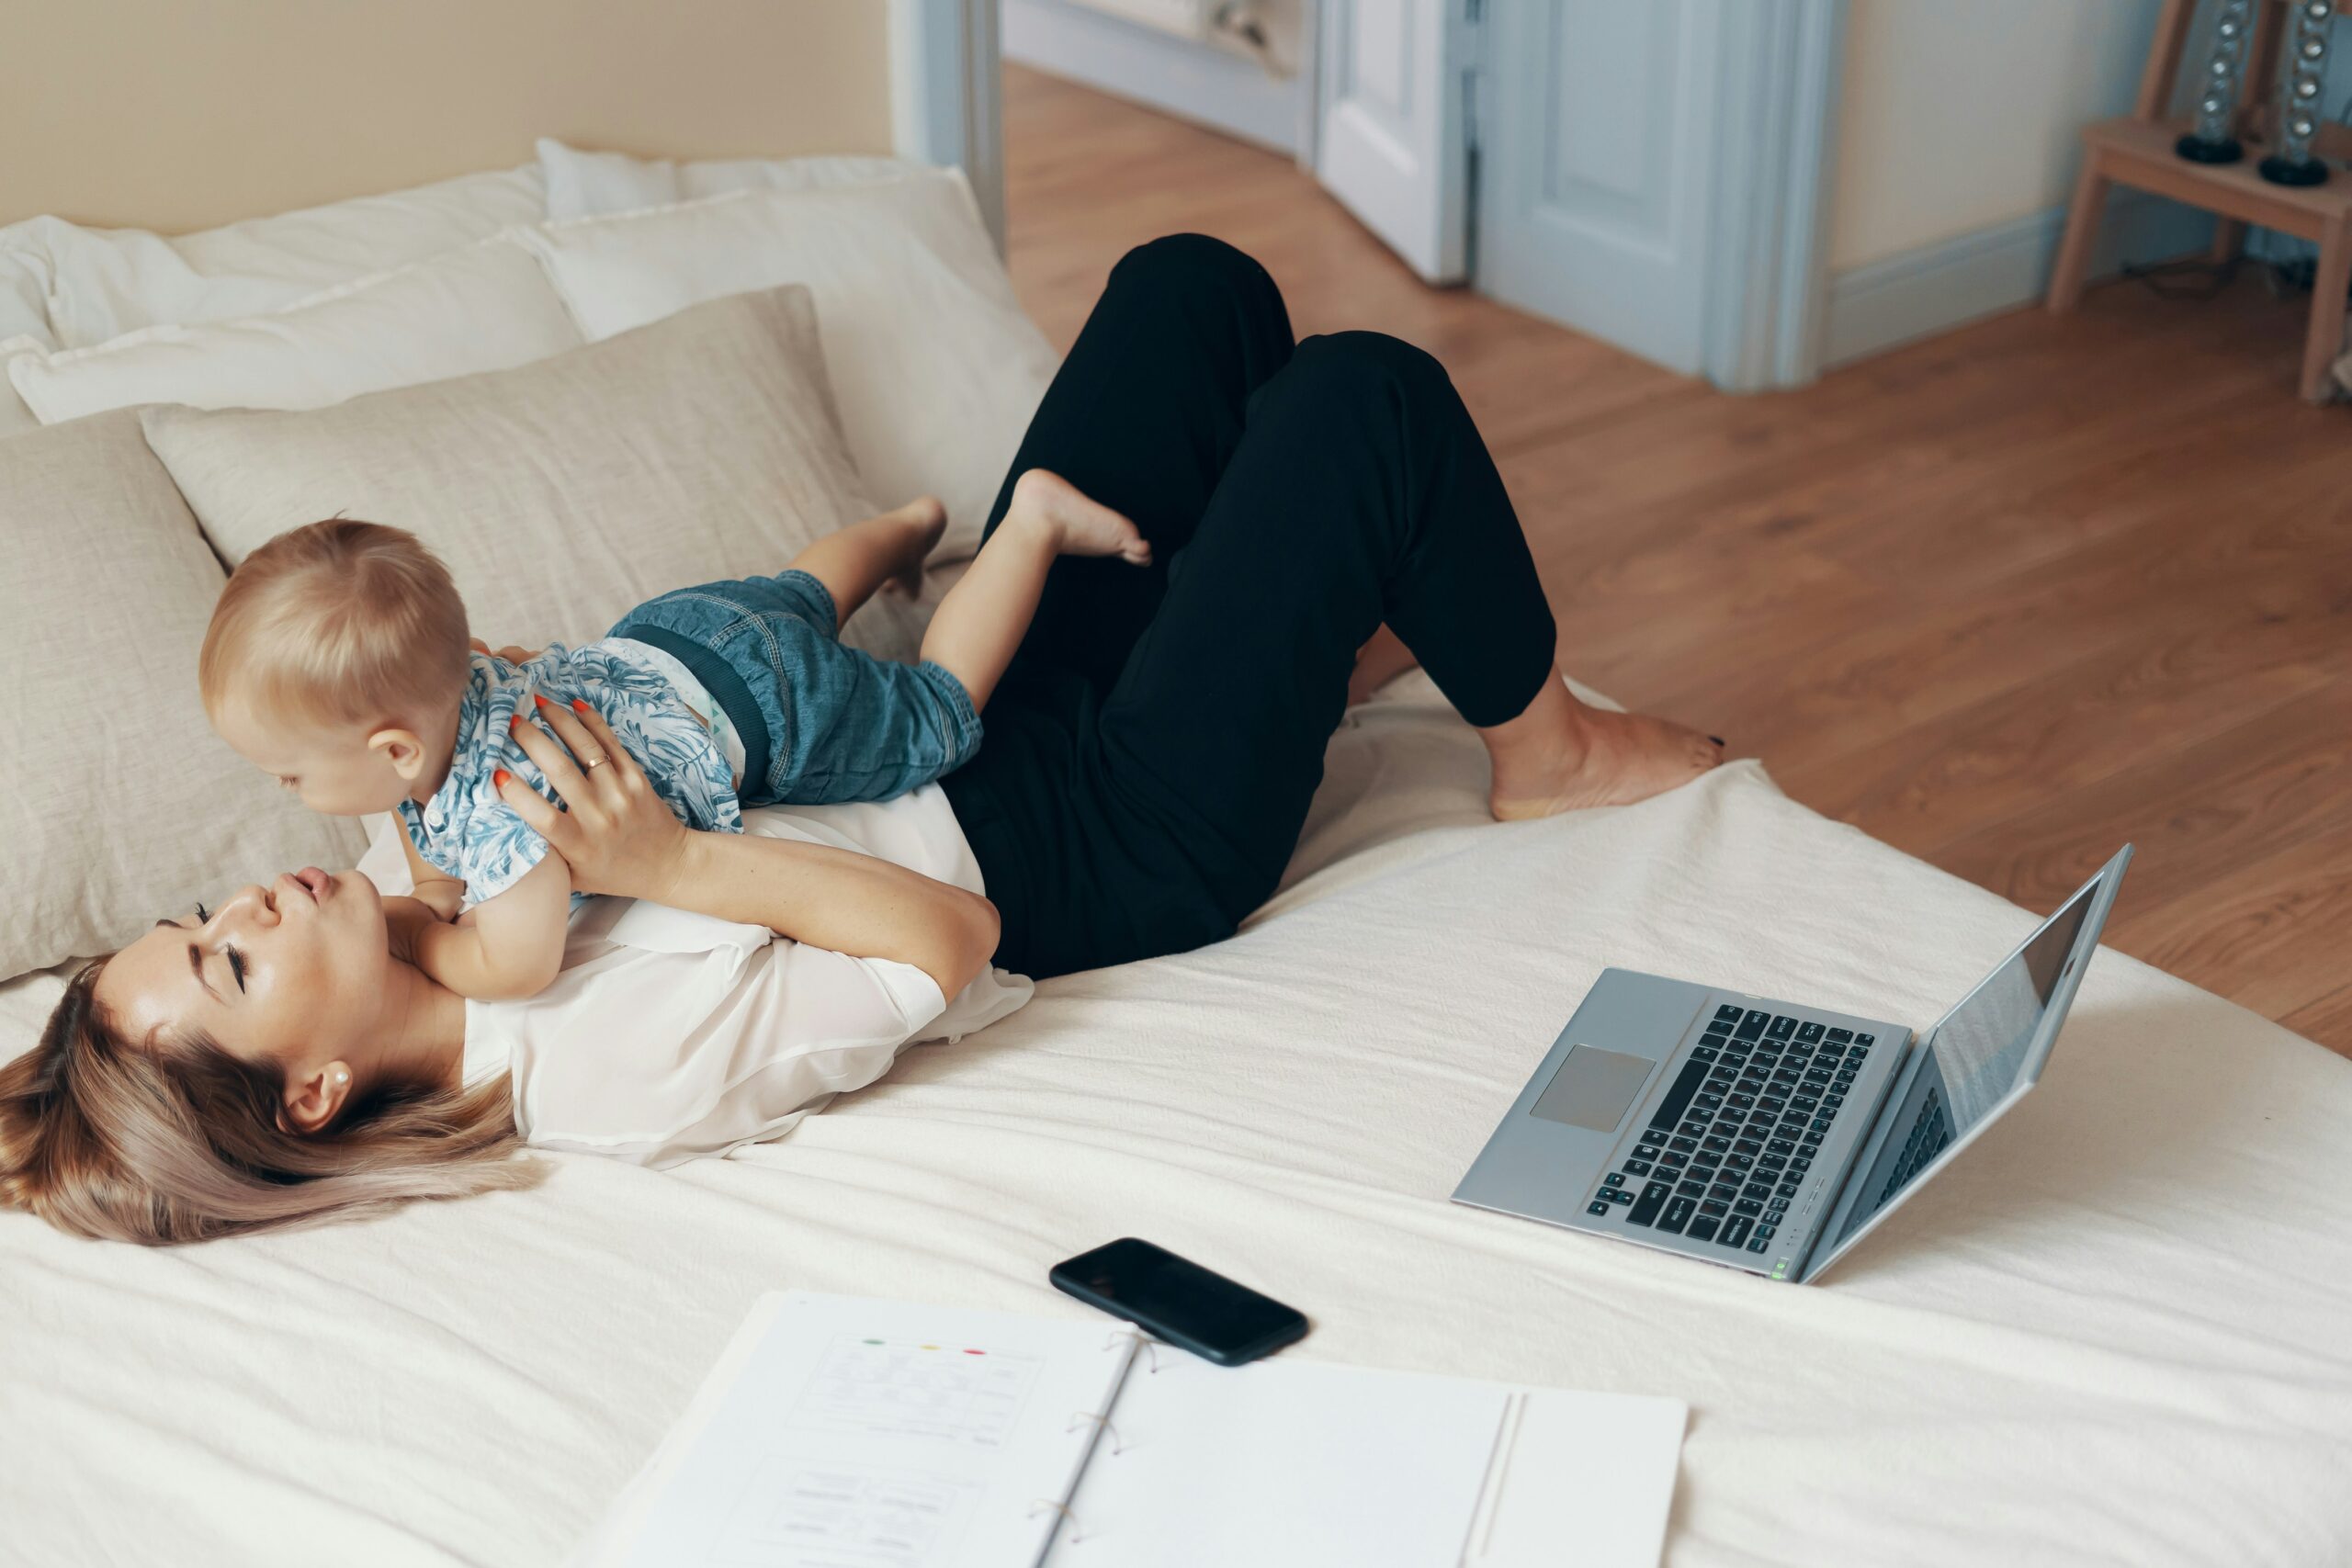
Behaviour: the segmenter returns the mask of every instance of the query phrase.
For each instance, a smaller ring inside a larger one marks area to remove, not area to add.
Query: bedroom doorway
[[[1825,200],[1846,0],[1662,0],[1633,8],[1601,0],[1551,0],[1532,6],[1493,0],[1001,0],[1003,56],[1292,156],[1425,283],[1464,286],[1734,391],[1801,385],[1817,372]]]

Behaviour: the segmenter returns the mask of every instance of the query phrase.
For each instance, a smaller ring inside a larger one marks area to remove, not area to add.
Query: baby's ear
[[[413,730],[389,727],[370,734],[368,743],[369,750],[386,757],[396,772],[404,781],[413,782],[426,769],[425,750],[420,738]]]

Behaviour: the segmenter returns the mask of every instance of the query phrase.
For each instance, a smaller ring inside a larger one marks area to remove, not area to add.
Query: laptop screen
[[[2089,953],[2084,925],[2101,883],[2096,877],[2049,919],[2026,943],[1953,1009],[1929,1036],[1926,1058],[1895,1112],[1892,1133],[1882,1145],[1838,1233],[1817,1251],[1824,1258],[1918,1178],[1946,1146],[1989,1115],[2024,1081],[2053,997],[2063,977]]]
[[[1981,1120],[2014,1089],[2091,903],[2095,885],[2080,891],[2045,923],[2024,946],[1955,1008],[1929,1039],[1946,1089],[1953,1138]]]

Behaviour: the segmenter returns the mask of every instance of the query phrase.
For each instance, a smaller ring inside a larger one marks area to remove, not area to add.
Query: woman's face
[[[200,919],[194,913],[165,920],[113,956],[97,980],[96,998],[135,1039],[157,1030],[203,1032],[241,1060],[279,1064],[291,1080],[319,1064],[347,1057],[375,1026],[390,964],[380,898],[371,881],[356,872],[336,875],[311,867],[277,877],[269,886],[247,886]]]

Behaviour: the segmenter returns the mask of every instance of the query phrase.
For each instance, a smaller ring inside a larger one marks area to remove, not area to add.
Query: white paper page
[[[1687,1421],[1687,1406],[1679,1399],[1532,1389],[1519,1396],[1498,1449],[1488,1500],[1464,1561],[1473,1568],[1655,1568],[1659,1560],[1679,1472],[1679,1458]]]
[[[1078,1414],[1106,1409],[1134,1348],[1113,1325],[800,1292],[763,1297],[650,1467],[620,1502],[588,1561],[642,1568],[1021,1568],[1035,1562],[1060,1516],[1037,1502],[1066,1497],[1097,1429]]]
[[[1511,1391],[1499,1385],[1279,1360],[1225,1370],[1163,1345],[1134,1364],[1112,1410],[1113,1429],[1095,1451],[1070,1505],[1072,1515],[1046,1560],[1051,1568],[1247,1568],[1331,1563],[1358,1568],[1452,1568],[1466,1548]]]

